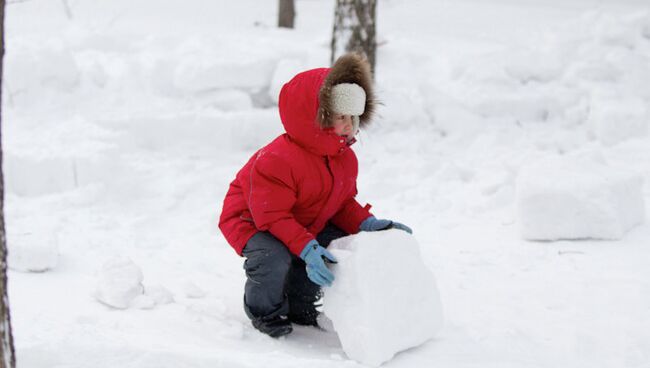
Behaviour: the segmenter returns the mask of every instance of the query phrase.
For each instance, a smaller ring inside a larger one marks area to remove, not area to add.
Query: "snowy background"
[[[10,3],[6,11],[6,48],[3,93],[3,139],[9,262],[9,288],[18,367],[361,367],[346,357],[335,333],[299,327],[287,339],[273,340],[253,330],[242,309],[243,262],[227,244],[216,227],[222,199],[235,173],[255,150],[282,131],[275,103],[280,86],[299,70],[328,65],[334,1],[297,0],[296,30],[276,29],[277,0],[138,0],[30,0]],[[650,359],[650,227],[644,219],[650,205],[650,5],[644,0],[454,0],[379,0],[377,90],[383,105],[374,124],[354,147],[360,160],[359,201],[372,203],[376,216],[399,220],[413,228],[425,263],[435,272],[445,313],[445,327],[435,340],[394,357],[385,367],[649,367]],[[580,204],[582,223],[569,223],[556,213],[563,203]]]

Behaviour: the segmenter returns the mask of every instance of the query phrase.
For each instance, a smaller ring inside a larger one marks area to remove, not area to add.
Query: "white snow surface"
[[[645,203],[643,193],[643,175],[609,166],[604,162],[588,155],[577,157],[565,157],[548,158],[523,166],[517,181],[517,209],[524,238],[534,240],[580,239],[621,239],[627,231],[645,220]]]
[[[439,294],[433,273],[424,265],[416,239],[399,229],[348,236],[334,241],[329,247],[339,262],[332,267],[336,280],[332,287],[325,289],[323,300],[323,312],[331,321],[347,356],[366,365],[378,366],[392,358],[397,353],[420,345],[436,336],[442,326],[443,312]]]
[[[6,15],[2,134],[6,188],[5,213],[9,252],[22,244],[13,234],[33,234],[38,245],[57,244],[57,264],[40,274],[9,268],[9,299],[19,368],[302,367],[362,367],[347,356],[335,331],[298,327],[287,337],[275,341],[255,331],[242,310],[243,263],[218,232],[217,221],[229,182],[254,151],[283,131],[274,101],[280,86],[295,70],[328,66],[334,2],[327,0],[296,0],[296,29],[276,29],[277,1],[172,0],[87,0],[65,1],[8,1]],[[647,117],[650,96],[650,6],[646,0],[493,0],[385,0],[378,3],[377,97],[382,103],[372,126],[361,132],[354,149],[359,159],[358,201],[371,203],[376,217],[398,220],[413,228],[423,263],[435,272],[446,322],[437,337],[388,361],[385,367],[646,367],[650,359],[650,225],[645,221],[633,227],[623,224],[617,241],[599,240],[536,242],[523,240],[520,230],[525,218],[517,213],[517,180],[523,168],[536,160],[589,152],[606,162],[608,168],[644,178],[643,184],[616,176],[617,182],[630,184],[630,195],[642,196],[646,214],[650,200],[650,142]],[[144,293],[135,296],[129,309],[110,308],[96,300],[97,272],[112,257],[128,257],[142,272]],[[624,216],[636,217],[640,199],[602,226],[612,226]],[[535,228],[554,220],[536,213]],[[580,177],[594,177],[596,172],[583,166]]]

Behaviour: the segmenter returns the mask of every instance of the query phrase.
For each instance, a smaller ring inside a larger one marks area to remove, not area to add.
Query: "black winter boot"
[[[291,323],[288,318],[278,313],[274,313],[268,316],[259,317],[252,314],[249,307],[244,302],[244,308],[247,315],[251,320],[253,326],[261,332],[275,338],[290,334],[293,330]]]
[[[252,320],[253,326],[258,330],[274,338],[276,338],[290,334],[293,330],[291,323],[286,317],[282,317],[278,316],[270,319],[260,318],[256,318]]]

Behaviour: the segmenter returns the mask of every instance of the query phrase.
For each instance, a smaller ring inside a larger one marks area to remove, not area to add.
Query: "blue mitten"
[[[311,240],[305,247],[299,256],[305,261],[307,274],[311,281],[321,286],[330,286],[334,280],[334,276],[324,263],[326,262],[333,263],[337,262],[336,258],[326,249],[320,245],[316,240]]]
[[[378,231],[392,229],[397,229],[402,230],[412,235],[412,229],[405,225],[394,221],[383,219],[378,219],[372,216],[364,220],[360,225],[360,231]]]

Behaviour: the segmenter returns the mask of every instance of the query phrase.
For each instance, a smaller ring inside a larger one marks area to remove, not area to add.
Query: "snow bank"
[[[43,272],[55,268],[58,262],[58,250],[57,239],[54,233],[46,232],[17,232],[11,231],[8,227],[7,239],[8,255],[8,265],[10,269],[26,272]]]
[[[180,150],[186,154],[217,154],[226,150],[246,150],[258,148],[265,144],[284,131],[276,109],[256,109],[248,111],[234,111],[228,112],[210,111],[197,114],[180,114],[174,117],[162,117],[158,116],[107,122],[106,123],[125,132],[120,139],[119,144],[127,149],[132,150],[142,149],[160,151]]]
[[[275,60],[264,56],[253,49],[246,49],[244,44],[236,46],[220,37],[206,37],[196,36],[190,38],[180,45],[177,50],[178,63],[174,71],[173,80],[174,85],[181,91],[192,93],[221,88],[260,88],[269,85],[275,65]],[[229,47],[234,54],[229,54],[225,52]]]
[[[535,47],[525,46],[508,48],[506,52],[488,53],[459,63],[447,73],[451,83],[445,90],[452,97],[463,103],[470,111],[486,118],[497,118],[522,122],[543,122],[557,120],[562,122],[572,118],[572,111],[585,99],[590,99],[594,93],[609,93],[614,97],[624,94],[643,99],[646,106],[650,97],[650,90],[646,87],[650,81],[647,66],[650,61],[650,44],[646,35],[647,15],[635,14],[625,17],[613,17],[603,11],[594,11],[564,25],[561,32],[545,34],[527,44]],[[636,107],[636,102],[624,103],[628,107],[633,107],[633,122],[621,121],[625,132],[640,130],[636,117],[641,114]],[[596,107],[603,102],[597,99],[590,104]],[[584,118],[577,122],[584,123]]]
[[[332,287],[325,289],[323,306],[324,312],[331,320],[346,353],[349,357],[365,364],[378,365],[391,359],[396,353],[419,345],[435,336],[442,326],[442,309],[435,279],[422,261],[417,242],[411,235],[396,230],[375,233],[362,233],[336,240],[329,248],[340,262],[332,268],[337,278]]]
[[[627,231],[644,220],[643,177],[618,168],[608,166],[603,160],[583,157],[559,157],[542,159],[523,168],[517,180],[517,209],[523,237],[532,240],[585,239],[621,239]]]

